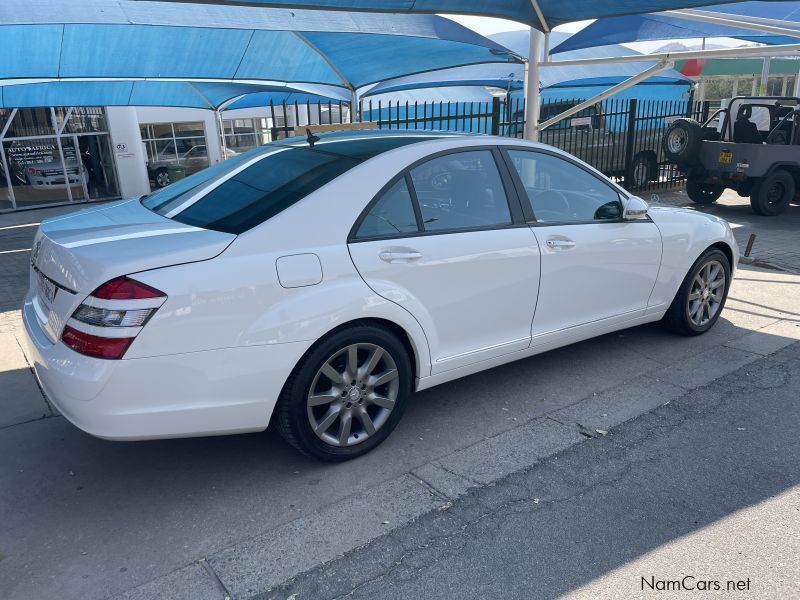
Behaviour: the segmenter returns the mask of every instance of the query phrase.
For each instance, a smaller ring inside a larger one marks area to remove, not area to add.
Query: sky
[[[485,36],[489,36],[493,34],[502,32],[527,29],[527,26],[517,22],[503,19],[484,17],[452,15],[443,15]],[[634,43],[625,45],[639,52],[646,53],[654,52],[663,46],[671,42],[681,42],[688,46],[701,45],[702,39],[672,40]],[[585,20],[564,24],[553,29],[557,31],[573,33],[582,29],[593,22],[593,20]],[[742,41],[729,38],[709,38],[706,43],[733,47],[745,45]]]

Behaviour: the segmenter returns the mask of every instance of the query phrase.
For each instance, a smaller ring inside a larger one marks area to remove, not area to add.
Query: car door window
[[[478,150],[446,154],[430,160],[412,169],[410,173],[420,208],[424,230],[430,231],[455,230],[508,225],[513,223],[507,198],[500,174],[491,151],[487,150]]]
[[[530,201],[537,222],[545,224],[550,223],[568,223],[619,220],[622,215],[622,206],[619,195],[611,186],[598,177],[564,159],[549,154],[538,152],[510,150],[508,153]]]
[[[359,239],[367,239],[377,237],[394,236],[400,234],[412,234],[418,232],[417,223],[412,200],[405,178],[401,177],[398,181],[385,191],[364,217],[355,237]]]

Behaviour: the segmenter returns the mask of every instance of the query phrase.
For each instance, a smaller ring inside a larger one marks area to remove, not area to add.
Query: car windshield
[[[269,219],[369,158],[381,153],[415,141],[422,141],[425,137],[376,136],[364,138],[319,143],[313,147],[275,144],[238,155],[222,163],[194,174],[142,199],[142,204],[158,214],[189,225],[235,234],[239,234]],[[223,180],[219,185],[213,186],[205,193],[197,194],[200,187],[217,180]]]

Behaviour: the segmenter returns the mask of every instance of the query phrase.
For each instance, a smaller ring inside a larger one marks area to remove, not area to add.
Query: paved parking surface
[[[263,591],[457,499],[473,487],[485,485],[531,465],[560,450],[657,407],[774,352],[800,338],[800,278],[792,273],[747,266],[741,269],[721,321],[710,334],[692,339],[675,337],[654,326],[644,326],[581,343],[428,390],[413,397],[402,423],[387,443],[365,458],[342,465],[322,465],[294,454],[273,432],[229,437],[114,444],[89,437],[52,413],[39,391],[16,341],[20,328],[18,307],[26,286],[27,250],[41,212],[0,216],[0,419],[0,591],[8,598],[222,598],[227,592],[240,599]],[[769,225],[758,236],[769,240]]]

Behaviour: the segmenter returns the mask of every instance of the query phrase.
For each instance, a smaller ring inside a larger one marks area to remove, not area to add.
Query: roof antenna
[[[306,128],[307,140],[308,143],[311,148],[313,148],[315,143],[320,140],[319,136],[313,134],[310,128]]]

